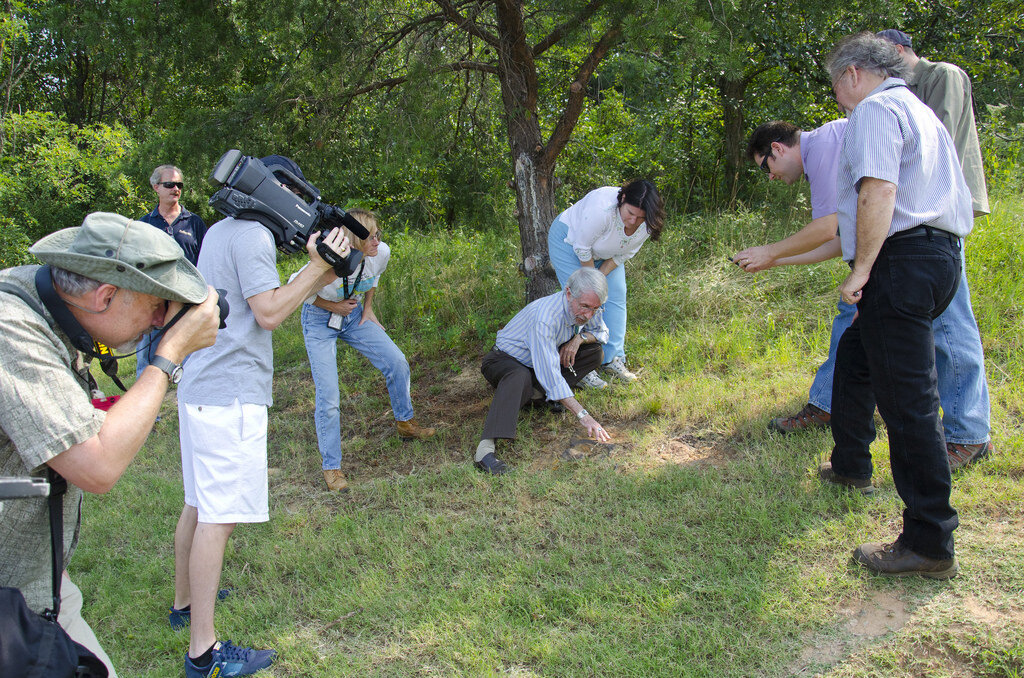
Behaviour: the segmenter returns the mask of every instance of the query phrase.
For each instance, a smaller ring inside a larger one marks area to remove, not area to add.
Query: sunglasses
[[[773,153],[769,153],[764,155],[762,160],[760,164],[760,168],[766,173],[771,173],[771,169],[769,168],[768,163],[769,158],[773,157]]]
[[[178,188],[179,190],[183,190],[183,182],[174,182],[167,181],[163,182],[160,182],[160,184],[163,188],[168,189]]]

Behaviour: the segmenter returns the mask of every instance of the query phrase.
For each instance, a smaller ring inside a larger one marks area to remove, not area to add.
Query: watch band
[[[576,415],[579,420],[581,420],[588,416],[589,416],[589,412],[585,409],[581,409]]]
[[[180,381],[182,374],[182,366],[173,362],[170,360],[161,356],[154,356],[150,363],[165,373],[168,378],[170,383],[176,384]]]

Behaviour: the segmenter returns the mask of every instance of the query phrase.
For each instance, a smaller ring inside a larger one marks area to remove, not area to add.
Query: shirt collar
[[[907,87],[907,83],[903,79],[895,77],[889,77],[867,95],[869,97],[881,92],[898,87]]]

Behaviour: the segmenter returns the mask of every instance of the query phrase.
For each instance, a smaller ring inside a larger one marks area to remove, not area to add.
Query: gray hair
[[[574,299],[578,299],[583,294],[590,292],[595,293],[602,304],[607,301],[608,293],[608,283],[605,275],[595,268],[591,267],[582,267],[571,274],[567,281],[566,288]]]
[[[906,67],[894,43],[866,31],[848,36],[839,41],[826,61],[826,68],[834,83],[850,65],[871,72],[881,77],[904,77]]]
[[[153,185],[160,183],[165,172],[170,171],[174,171],[183,176],[183,174],[177,166],[170,164],[163,164],[154,169],[150,176],[150,184]]]
[[[68,295],[77,297],[96,290],[102,283],[77,273],[56,267],[51,267],[52,278],[56,286]]]

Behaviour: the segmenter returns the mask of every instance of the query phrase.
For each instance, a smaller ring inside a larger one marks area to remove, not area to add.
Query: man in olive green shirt
[[[893,43],[908,69],[905,79],[910,90],[932,110],[947,129],[953,139],[965,178],[972,195],[972,203],[975,217],[990,213],[981,152],[974,114],[971,81],[965,72],[956,65],[946,62],[934,62],[918,56],[913,49],[911,36],[897,29],[886,29],[876,34]]]

